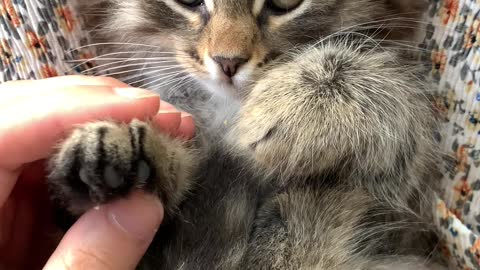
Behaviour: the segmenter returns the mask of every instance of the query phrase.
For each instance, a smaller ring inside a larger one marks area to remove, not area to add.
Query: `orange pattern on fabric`
[[[459,8],[459,0],[445,0],[440,13],[441,15],[442,21],[444,25],[448,24],[450,20],[452,20],[455,18]]]
[[[75,24],[75,20],[71,11],[70,8],[66,7],[58,7],[55,11],[57,18],[59,18],[59,21],[62,27],[65,31],[71,32],[74,30]]]
[[[55,68],[54,68],[50,66],[46,65],[47,66],[43,66],[41,71],[43,76],[43,78],[47,78],[54,77],[58,76],[58,73]]]
[[[2,8],[7,15],[7,19],[12,22],[13,26],[18,27],[21,25],[21,21],[19,16],[18,15],[12,2],[12,0],[3,0],[3,3]]]

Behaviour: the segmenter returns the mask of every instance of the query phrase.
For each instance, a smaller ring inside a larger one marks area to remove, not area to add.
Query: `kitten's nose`
[[[220,65],[224,73],[229,77],[233,77],[236,73],[241,65],[245,64],[248,60],[247,58],[242,58],[238,57],[234,58],[218,57],[213,57],[213,60]]]

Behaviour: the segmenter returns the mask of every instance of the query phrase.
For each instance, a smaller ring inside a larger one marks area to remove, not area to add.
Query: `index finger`
[[[134,118],[143,119],[156,115],[160,105],[160,99],[158,95],[138,89],[113,88],[109,86],[72,86],[55,89],[45,96],[40,88],[28,98],[19,100],[13,104],[0,107],[0,167],[13,171],[26,163],[45,158],[50,154],[52,147],[73,125],[97,119],[108,118],[124,121],[128,121]]]

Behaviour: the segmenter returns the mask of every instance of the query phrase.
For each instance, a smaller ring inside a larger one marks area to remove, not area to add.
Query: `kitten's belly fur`
[[[196,186],[189,197],[180,207],[180,215],[159,230],[159,234],[150,250],[151,258],[158,258],[158,262],[148,262],[155,269],[238,269],[247,248],[247,242],[252,232],[252,228],[257,210],[261,203],[261,199],[266,195],[267,189],[260,190],[256,184],[255,176],[245,168],[241,168],[239,163],[220,153],[216,153],[215,158],[210,159],[205,168],[209,168],[200,177]]]
[[[326,176],[324,184],[307,183],[283,187],[267,184],[259,185],[264,179],[244,166],[241,160],[233,159],[223,152],[215,152],[204,168],[208,168],[198,179],[198,183],[188,198],[180,207],[180,215],[162,226],[139,269],[239,269],[271,269],[292,270],[296,269],[339,270],[391,270],[395,269],[432,270],[446,270],[442,266],[419,257],[420,253],[429,251],[432,234],[420,232],[414,227],[406,230],[411,234],[406,238],[382,231],[382,224],[377,227],[371,225],[378,207],[364,192],[352,189],[342,189],[335,185],[335,175]],[[303,209],[302,205],[309,208],[306,204],[317,205],[318,209]],[[373,256],[369,256],[371,252],[378,252]],[[411,249],[406,253],[402,249]],[[389,256],[398,252],[397,256]],[[284,203],[290,199],[290,203]]]

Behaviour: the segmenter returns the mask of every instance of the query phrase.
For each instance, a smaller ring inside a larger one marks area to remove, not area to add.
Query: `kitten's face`
[[[173,52],[176,56],[176,61],[182,68],[212,91],[226,91],[237,96],[246,85],[256,80],[267,65],[294,47],[315,42],[339,30],[355,25],[361,25],[401,13],[411,16],[412,5],[418,0],[93,0],[101,3],[87,4],[91,9],[85,13],[94,14],[104,13],[109,15],[94,15],[86,20],[93,28],[100,29],[98,36],[109,42],[125,42],[158,46],[164,51]],[[381,21],[378,25],[388,25],[391,21]],[[141,46],[138,50],[145,51]],[[98,11],[103,8],[106,12]]]

